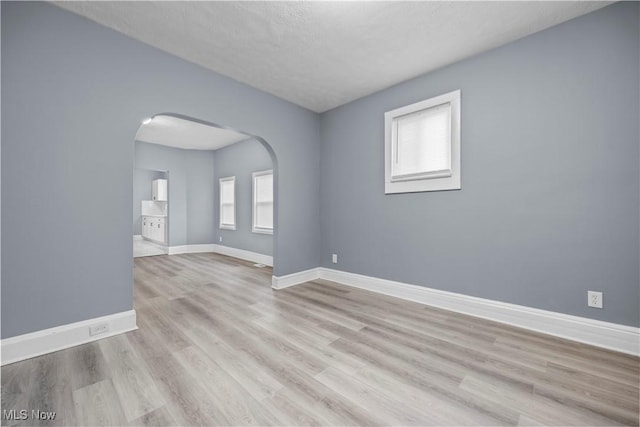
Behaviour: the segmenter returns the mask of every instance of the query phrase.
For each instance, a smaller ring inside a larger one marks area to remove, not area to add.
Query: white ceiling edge
[[[614,2],[569,1],[459,2],[455,1],[391,2],[364,1],[346,2],[243,2],[175,1],[107,2],[74,1],[55,4],[152,46],[313,111],[320,113],[478,54],[506,44],[606,6]]]
[[[224,129],[190,120],[166,115],[156,115],[147,123],[140,126],[135,137],[135,141],[149,143],[190,150],[216,150],[235,143],[251,139],[251,137],[228,129]]]

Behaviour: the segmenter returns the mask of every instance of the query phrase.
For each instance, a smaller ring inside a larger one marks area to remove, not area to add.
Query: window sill
[[[459,175],[454,175],[450,177],[430,179],[425,179],[406,181],[386,181],[385,184],[385,194],[387,194],[439,191],[457,190],[461,190],[461,181]]]
[[[252,232],[258,234],[262,234],[273,235],[273,230],[267,229],[252,228]]]
[[[391,181],[393,183],[397,182],[416,181],[420,180],[433,179],[448,178],[452,176],[452,171],[449,169],[445,170],[431,172],[402,175],[393,176],[392,174]]]

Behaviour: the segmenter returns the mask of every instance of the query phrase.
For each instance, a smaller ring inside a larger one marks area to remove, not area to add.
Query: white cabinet
[[[152,240],[154,240],[161,243],[165,243],[165,219],[163,218],[156,218],[156,220],[152,228]]]
[[[164,217],[156,217],[142,216],[142,237],[162,244],[166,244],[166,221]]]
[[[157,179],[152,181],[152,201],[168,201],[168,181],[165,179]]]
[[[150,217],[143,216],[142,219],[142,237],[149,239],[151,238],[151,232],[152,228],[151,224],[152,218]]]

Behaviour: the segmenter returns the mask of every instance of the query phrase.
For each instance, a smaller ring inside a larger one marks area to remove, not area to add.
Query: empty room
[[[1,424],[11,426],[436,426],[639,425],[640,339],[640,4],[636,2],[282,1],[173,2],[1,1]]]

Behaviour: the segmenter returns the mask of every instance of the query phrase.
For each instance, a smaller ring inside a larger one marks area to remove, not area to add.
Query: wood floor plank
[[[272,323],[262,321],[259,319],[254,322],[258,327],[266,332],[279,337],[280,339],[285,340],[308,354],[313,354],[322,361],[325,365],[334,367],[346,373],[352,373],[360,369],[365,366],[363,362],[346,354],[340,352],[328,346],[332,341],[328,342],[318,341],[294,328],[277,326]]]
[[[262,405],[279,420],[279,424],[287,426],[318,426],[327,425],[311,413],[306,406],[297,404],[295,401],[279,394],[274,395],[261,401]]]
[[[210,331],[203,328],[194,328],[185,332],[201,349],[209,354],[215,355],[215,361],[223,368],[258,401],[273,397],[277,391],[284,386],[258,364],[241,352],[236,351],[221,340]]]
[[[471,375],[464,379],[460,388],[473,394],[508,406],[521,414],[535,418],[546,425],[620,425],[620,423],[610,418],[602,416],[591,411],[581,410],[541,396],[511,387],[494,378],[485,378],[481,379]]]
[[[120,335],[100,341],[100,347],[110,368],[112,382],[120,400],[126,419],[131,421],[144,415],[164,405],[165,401],[159,392],[150,374],[146,363],[135,352],[126,336]]]
[[[455,402],[468,406],[479,413],[481,417],[490,417],[494,419],[493,424],[516,424],[519,413],[499,403],[485,399],[481,396],[476,396],[459,389],[459,382],[453,379],[440,376],[430,372],[418,369],[411,363],[404,360],[398,360],[382,351],[373,348],[364,344],[342,338],[330,344],[363,359],[378,369],[389,374],[397,377],[413,386],[431,393],[438,393]]]
[[[78,389],[73,392],[73,398],[77,420],[79,425],[88,426],[119,426],[126,425],[127,421],[119,402],[118,396],[110,379],[107,379],[82,388]]]
[[[396,398],[400,398],[407,404],[420,410],[428,410],[429,416],[434,419],[437,425],[465,426],[486,425],[510,425],[510,422],[502,422],[491,416],[486,416],[463,403],[445,398],[440,393],[416,387],[408,382],[381,369],[371,366],[356,372],[355,377],[378,389],[392,392]]]
[[[364,426],[401,425],[639,425],[640,367],[639,358],[546,335],[321,280],[277,291],[270,288],[272,268],[257,268],[251,262],[211,253],[135,258],[134,263],[134,300],[139,330],[2,367],[2,408],[10,410],[50,410],[58,412],[54,422],[2,419],[2,425],[120,425],[157,426],[182,425]]]
[[[312,353],[305,352],[298,347],[291,344],[280,336],[270,334],[266,334],[250,321],[246,321],[225,306],[213,301],[209,305],[216,307],[207,317],[207,319],[215,319],[220,327],[228,331],[226,336],[231,345],[238,349],[248,349],[256,350],[263,354],[271,355],[276,354],[289,360],[296,362],[299,367],[310,375],[314,375],[326,368],[325,363],[318,357]],[[201,301],[195,301],[194,304],[200,307],[201,310],[206,310],[207,306],[203,305]]]
[[[137,419],[130,422],[130,425],[135,426],[175,426],[179,425],[172,416],[165,406],[163,406],[145,414]]]
[[[208,394],[212,399],[218,409],[229,422],[229,425],[251,425],[256,426],[277,424],[277,420],[267,411],[232,377],[211,358],[199,349],[194,347],[189,347],[176,353],[176,358]]]
[[[100,348],[100,342],[92,342],[66,350],[70,354],[69,359],[69,363],[73,370],[71,377],[73,389],[81,388],[109,378],[111,375],[110,369]]]
[[[34,371],[35,377],[28,392],[29,399],[28,408],[43,412],[56,412],[55,420],[44,420],[34,419],[32,411],[30,411],[30,425],[54,425],[58,426],[75,425],[79,420],[75,419],[76,412],[72,393],[73,389],[71,378],[76,368],[71,366],[69,355],[76,349],[68,349],[63,351],[47,354],[34,359],[35,364]]]
[[[224,417],[201,386],[190,379],[190,375],[162,343],[161,339],[152,332],[134,331],[136,332],[128,334],[128,338],[147,362],[156,384],[166,403],[166,408],[179,425],[229,425],[229,420]]]
[[[359,406],[372,415],[384,425],[436,425],[440,424],[423,409],[417,410],[394,397],[392,393],[369,386],[367,383],[334,368],[330,366],[314,378],[341,395],[350,402]]]
[[[35,359],[25,360],[25,361],[1,367],[1,409],[8,411],[12,411],[29,410],[29,390],[33,381],[37,379],[31,374]],[[13,426],[22,423],[18,420],[13,420],[6,418],[3,413],[2,421],[2,425]]]

